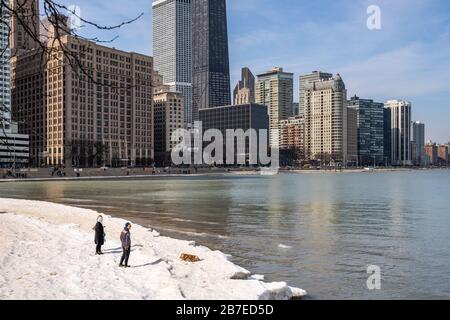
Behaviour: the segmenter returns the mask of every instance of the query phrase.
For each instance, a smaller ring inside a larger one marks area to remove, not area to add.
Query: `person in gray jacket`
[[[124,230],[121,233],[120,238],[122,245],[123,250],[123,254],[121,258],[120,265],[118,266],[127,268],[129,267],[128,262],[130,256],[131,250],[131,235],[130,230],[132,226],[131,223],[126,223]]]

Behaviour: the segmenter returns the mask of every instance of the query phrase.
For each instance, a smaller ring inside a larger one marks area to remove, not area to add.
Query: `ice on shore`
[[[132,228],[133,246],[130,262],[133,268],[123,269],[118,267],[121,251],[118,237],[126,221],[103,215],[107,233],[107,241],[103,249],[105,256],[94,256],[94,238],[92,228],[99,213],[89,209],[83,209],[46,202],[0,198],[0,220],[0,233],[2,237],[0,244],[0,299],[154,299],[158,300],[173,299],[246,299],[253,300],[262,299],[287,299],[307,295],[304,290],[289,287],[285,282],[265,283],[262,276],[251,276],[250,272],[230,262],[226,254],[196,245],[191,241],[183,241],[161,236],[158,232],[136,225]],[[183,262],[179,259],[180,253],[190,253],[198,256],[203,260],[195,264]]]

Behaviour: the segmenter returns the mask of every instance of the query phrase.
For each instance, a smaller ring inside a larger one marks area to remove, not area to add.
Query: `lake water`
[[[164,235],[182,239],[195,240],[199,243],[232,255],[232,261],[257,274],[264,274],[267,281],[284,281],[307,290],[311,299],[450,299],[450,171],[413,171],[381,173],[334,173],[282,174],[272,177],[210,177],[156,178],[145,180],[0,183],[0,195],[6,197],[46,200],[91,209],[125,218],[137,223],[157,229]],[[381,268],[381,290],[367,290],[367,265],[375,265]]]

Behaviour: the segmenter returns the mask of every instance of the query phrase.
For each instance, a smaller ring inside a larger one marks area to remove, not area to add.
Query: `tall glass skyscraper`
[[[186,123],[192,123],[192,46],[191,23],[191,0],[153,0],[153,40],[154,62],[154,68],[163,78],[163,82],[171,87],[172,89],[182,93],[185,101],[184,119]]]
[[[229,66],[228,37],[227,27],[226,0],[192,0],[192,26],[193,70],[193,119],[198,120],[198,110],[214,107],[231,105],[230,75]]]
[[[365,166],[374,164],[377,165],[382,165],[386,163],[386,160],[384,154],[384,103],[378,103],[368,99],[361,99],[354,95],[348,103],[349,108],[356,110],[357,114],[357,132],[358,154],[358,163]]]
[[[414,144],[415,150],[412,150],[412,159],[414,165],[424,165],[425,163],[425,124],[417,121],[411,123],[411,144]]]
[[[411,139],[411,118],[412,106],[410,102],[398,100],[390,100],[385,103],[385,108],[389,109],[391,116],[391,154],[392,164],[396,166],[408,166],[412,164]]]

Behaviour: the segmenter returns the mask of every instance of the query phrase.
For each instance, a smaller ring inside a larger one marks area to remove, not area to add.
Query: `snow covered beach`
[[[261,276],[253,275],[248,271],[230,262],[225,254],[199,246],[194,243],[160,236],[158,232],[136,225],[132,229],[133,245],[130,261],[132,268],[124,269],[118,267],[121,254],[120,243],[118,237],[126,221],[104,215],[104,223],[106,227],[107,241],[103,248],[104,256],[95,256],[92,228],[99,213],[95,211],[46,202],[0,198],[0,232],[2,239],[0,243],[0,299],[155,299],[159,300],[236,299],[262,300],[271,299],[289,299],[306,295],[304,290],[289,287],[285,282],[269,283],[261,282]],[[180,253],[196,254],[202,261],[195,263],[188,263],[180,260]]]

